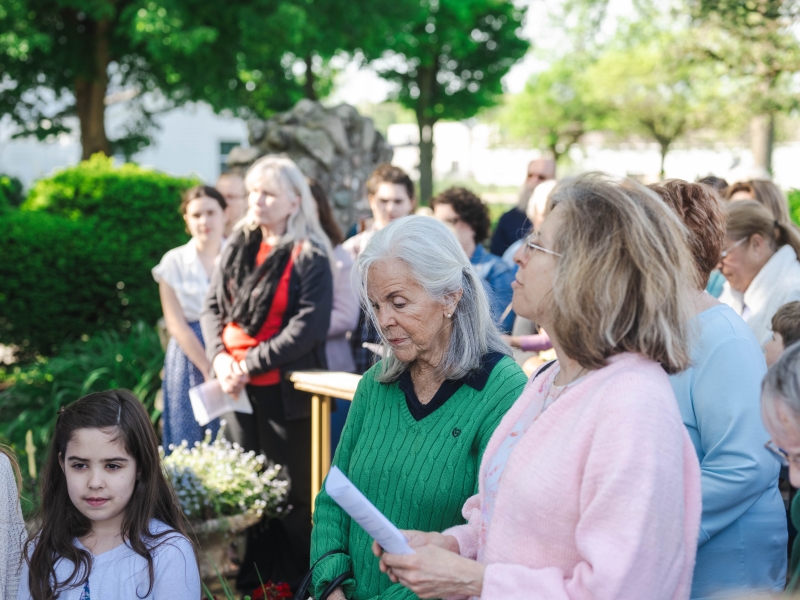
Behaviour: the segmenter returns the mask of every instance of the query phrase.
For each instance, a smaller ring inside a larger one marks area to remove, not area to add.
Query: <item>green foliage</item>
[[[707,60],[694,62],[686,60],[690,41],[686,34],[655,30],[647,24],[639,23],[620,31],[617,38],[586,71],[587,88],[598,105],[605,107],[606,117],[603,123],[605,127],[622,135],[641,135],[658,143],[661,150],[661,173],[663,177],[665,156],[674,142],[692,132],[704,129],[722,129],[730,124],[727,98],[714,64]]]
[[[17,207],[23,202],[23,187],[21,181],[16,177],[5,175],[0,175],[0,209],[12,207]]]
[[[396,101],[414,111],[422,136],[420,147],[420,175],[421,201],[427,201],[432,192],[433,125],[440,119],[466,119],[497,103],[502,93],[502,78],[516,61],[523,57],[530,44],[519,36],[526,9],[508,0],[403,0],[396,3],[403,8],[403,18],[385,39],[386,59],[373,65],[382,77],[396,84]]]
[[[386,48],[399,62],[390,61],[376,67],[381,77],[398,84],[397,99],[403,105],[415,111],[422,124],[432,123],[440,119],[465,119],[475,115],[480,109],[494,105],[502,91],[501,80],[515,62],[524,56],[530,45],[518,35],[527,9],[517,7],[511,2],[500,0],[425,0],[407,2],[408,11],[403,23],[386,38]]]
[[[511,139],[523,142],[528,146],[547,148],[556,160],[567,152],[587,132],[600,128],[606,115],[607,107],[592,97],[586,76],[586,70],[590,62],[579,55],[573,55],[566,59],[561,59],[551,64],[549,69],[532,77],[523,91],[510,97],[500,113],[499,120]]]
[[[788,197],[790,214],[792,219],[794,223],[800,226],[800,190],[795,189],[789,191],[787,195]]]
[[[60,344],[100,330],[126,331],[138,320],[153,324],[161,314],[158,291],[150,272],[166,251],[188,241],[178,209],[182,191],[194,184],[192,180],[176,178],[129,164],[114,168],[111,160],[98,155],[90,160],[66,169],[36,183],[20,210],[11,211],[0,221],[0,278],[4,283],[0,296],[0,343],[19,347],[18,357],[24,360],[39,354],[52,355]]]
[[[153,327],[137,322],[126,334],[113,331],[100,332],[84,341],[79,341],[65,345],[59,355],[53,358],[39,358],[35,363],[0,371],[0,381],[6,389],[0,393],[0,442],[9,444],[17,453],[26,476],[26,508],[30,507],[32,487],[27,471],[28,458],[25,446],[25,433],[32,429],[37,472],[41,472],[41,468],[59,409],[86,394],[113,388],[130,389],[144,404],[154,422],[160,415],[154,406],[156,394],[161,384],[159,373],[163,366],[164,354],[157,334]]]

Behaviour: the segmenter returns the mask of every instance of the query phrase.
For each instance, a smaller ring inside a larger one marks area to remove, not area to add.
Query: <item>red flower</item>
[[[293,595],[290,586],[285,582],[280,582],[274,583],[270,580],[255,589],[251,595],[252,600],[279,600],[283,598],[292,598]]]

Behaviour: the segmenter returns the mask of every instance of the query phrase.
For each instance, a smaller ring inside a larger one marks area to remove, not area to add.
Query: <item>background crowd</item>
[[[396,166],[380,164],[366,184],[371,214],[344,237],[323,189],[287,158],[269,155],[256,161],[244,176],[226,174],[213,186],[194,186],[184,193],[179,207],[191,241],[168,252],[153,269],[170,338],[164,365],[163,449],[167,454],[206,435],[194,419],[187,390],[213,378],[234,398],[244,389],[254,412],[225,414],[224,437],[281,465],[291,482],[287,517],[268,515],[249,529],[236,585],[253,590],[262,578],[297,586],[312,565],[310,594],[317,598],[584,597],[711,598],[752,591],[777,592],[800,585],[791,514],[800,512],[790,484],[800,484],[800,229],[790,221],[786,198],[769,180],[687,182],[673,179],[648,186],[595,173],[557,181],[553,160],[531,161],[515,207],[502,216],[491,237],[489,209],[476,193],[462,187],[448,188],[421,208],[411,178]],[[25,548],[13,454],[1,456],[6,492],[0,522],[5,559],[0,568],[6,596],[23,598],[87,598],[114,589],[197,599],[199,586],[192,546],[172,491],[160,472],[156,436],[142,404],[126,391],[87,395],[60,412],[45,471],[38,519]],[[285,374],[312,368],[363,374],[352,404],[341,403],[334,462],[404,532],[415,554],[387,555],[324,491],[316,497],[312,531],[310,396],[293,388]],[[125,569],[107,570],[108,556],[116,556]],[[181,561],[185,578],[170,572]]]

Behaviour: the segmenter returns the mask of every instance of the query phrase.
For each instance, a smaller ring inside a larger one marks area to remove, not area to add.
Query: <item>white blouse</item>
[[[92,558],[88,584],[90,598],[100,600],[118,599],[165,600],[197,600],[201,598],[201,585],[197,563],[191,543],[182,535],[175,533],[159,539],[160,545],[152,551],[154,574],[151,592],[147,594],[150,583],[147,560],[139,555],[126,543]],[[75,564],[61,557],[55,564],[55,574],[58,581],[65,581],[73,571]],[[28,582],[28,570],[25,564],[17,600],[32,600]],[[66,589],[59,596],[59,600],[80,600],[84,595],[83,585]],[[163,523],[152,519],[149,529],[153,535],[170,529]],[[82,549],[86,549],[75,539],[73,544]]]
[[[0,451],[0,600],[14,600],[17,596],[17,592],[23,560],[23,547],[26,537],[26,533],[19,502],[19,495],[13,469],[7,456]]]
[[[187,244],[168,251],[157,266],[152,269],[153,278],[158,282],[165,282],[175,293],[184,315],[188,322],[198,321],[209,285],[209,278],[198,255],[194,240],[190,240]]]

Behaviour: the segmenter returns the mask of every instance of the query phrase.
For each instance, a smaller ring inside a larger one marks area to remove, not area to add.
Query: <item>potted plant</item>
[[[244,451],[238,444],[233,444],[223,438],[222,429],[213,441],[209,429],[204,440],[190,447],[185,440],[180,446],[170,446],[171,454],[166,457],[162,448],[162,464],[173,485],[184,513],[190,523],[190,530],[200,549],[200,569],[202,579],[207,580],[216,578],[215,565],[224,566],[232,537],[261,520],[263,516],[282,517],[291,507],[284,506],[289,483],[282,475],[280,465],[270,465],[264,455]]]

